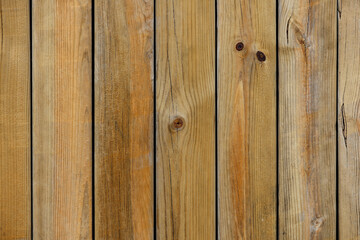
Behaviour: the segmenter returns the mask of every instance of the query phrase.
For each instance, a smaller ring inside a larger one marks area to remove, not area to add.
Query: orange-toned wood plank
[[[95,235],[96,239],[105,239],[142,240],[153,239],[154,224],[153,163],[153,142],[154,116],[153,107],[154,103],[153,80],[153,1],[135,0],[119,0],[115,1],[103,0],[95,0]]]
[[[337,0],[279,0],[279,33],[278,37],[279,43],[279,239],[336,239],[336,84],[336,67],[337,23],[336,19],[337,7]]]
[[[216,194],[215,180],[215,86],[215,0],[184,0],[180,1],[156,0],[156,7],[156,59],[156,103],[157,131],[156,135],[157,143],[156,175],[157,181],[157,240],[205,239],[210,240],[215,239],[215,198]]]
[[[0,239],[31,239],[31,200],[30,135],[30,16],[29,1],[19,0],[0,0],[0,115]]]
[[[236,1],[218,0],[218,139],[219,197],[219,237],[223,240],[254,239],[276,239],[276,160],[276,19],[276,0],[246,0]]]
[[[91,0],[34,0],[32,8],[33,26],[33,185],[33,215],[34,239],[92,239],[92,128],[91,115],[92,111],[91,46]]]

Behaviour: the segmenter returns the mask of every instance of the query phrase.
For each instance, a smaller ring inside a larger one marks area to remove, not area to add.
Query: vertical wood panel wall
[[[187,0],[179,1],[157,0],[156,5],[156,99],[156,144],[157,155],[156,160],[157,200],[156,204],[157,220],[157,239],[161,240],[166,239],[215,239],[215,233],[215,137],[215,0]]]
[[[91,104],[92,95],[91,64],[92,60],[91,45],[91,0],[33,0],[32,4],[33,42],[33,191],[33,215],[34,239],[92,239],[92,109]]]
[[[30,28],[30,10],[28,1],[18,0],[0,0],[0,109],[0,239],[31,239],[31,171],[30,156],[31,152],[30,137]]]
[[[136,239],[140,240],[153,239],[154,223],[153,208],[154,204],[153,173],[154,168],[153,135],[154,123],[153,100],[153,2],[140,0],[121,0],[117,1],[95,0],[95,7],[95,165],[95,239]]]
[[[218,172],[219,190],[219,239],[276,239],[276,1],[264,1],[260,0],[252,1],[235,1],[219,0],[218,5],[218,123],[218,160],[219,168]]]
[[[246,239],[360,239],[359,200],[359,156],[360,126],[359,122],[360,76],[360,4],[358,0],[178,0],[0,0],[0,240],[25,239],[119,239],[123,240]]]
[[[337,74],[336,69],[336,40],[337,28],[336,15],[337,9],[336,0],[321,0],[317,1],[299,0],[279,0],[279,7],[278,21],[279,65],[279,150],[279,239],[336,239],[336,99]]]

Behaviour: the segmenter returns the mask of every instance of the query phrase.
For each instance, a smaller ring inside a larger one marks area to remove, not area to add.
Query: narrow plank
[[[91,0],[33,0],[33,146],[33,215],[34,239],[92,239],[92,234],[92,179],[92,154],[91,91]]]
[[[339,156],[338,161],[339,171],[338,197],[339,211],[339,235],[340,239],[360,239],[360,211],[359,213],[360,198],[359,194],[360,190],[360,175],[359,171],[360,161],[360,113],[359,109],[360,95],[360,71],[359,67],[360,59],[359,55],[360,47],[359,43],[360,39],[359,17],[360,13],[360,2],[352,0],[339,0],[338,4],[340,8],[338,13],[339,27],[339,65],[338,72],[339,76],[338,103],[338,140]]]
[[[156,79],[156,103],[157,131],[156,135],[157,143],[156,175],[157,183],[157,239],[215,239],[215,93],[215,0],[187,0],[179,1],[157,0],[156,5],[156,20],[157,24],[156,33],[157,58]]]
[[[153,123],[154,116],[153,109],[154,102],[153,83],[153,0],[120,0],[116,1],[102,0],[95,0],[95,233],[96,239],[140,239],[153,239],[154,217],[153,170]]]
[[[279,0],[279,33],[278,37],[279,43],[279,239],[336,239],[336,234],[336,103],[336,65],[337,23],[336,19],[337,5],[336,0]]]
[[[31,239],[31,206],[30,141],[30,32],[29,1],[19,0],[0,0],[0,113],[0,239]]]
[[[218,5],[218,143],[218,153],[219,169],[218,173],[219,189],[219,239],[276,239],[276,97],[276,1],[250,0],[235,1],[219,0]]]

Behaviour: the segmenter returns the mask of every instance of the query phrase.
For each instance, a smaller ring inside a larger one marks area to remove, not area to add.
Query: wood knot
[[[306,35],[301,29],[296,26],[295,27],[295,34],[297,42],[301,45],[306,49],[310,47],[310,43]]]
[[[175,132],[179,131],[183,129],[185,125],[185,121],[183,117],[179,116],[175,116],[170,124],[170,130],[174,132]]]
[[[314,233],[318,233],[320,230],[325,221],[325,218],[323,217],[316,217],[312,219],[311,224],[311,232]]]

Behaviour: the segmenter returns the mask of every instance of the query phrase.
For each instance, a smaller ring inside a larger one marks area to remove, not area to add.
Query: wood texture
[[[156,0],[156,20],[157,24],[156,33],[157,58],[156,79],[156,121],[157,157],[156,161],[157,185],[157,239],[175,240],[180,239],[215,239],[215,97],[215,1],[203,0],[188,0],[178,1]]]
[[[91,0],[34,0],[32,9],[33,13],[33,131],[33,213],[34,239],[92,239],[92,143],[91,100],[92,96],[91,65]]]
[[[29,1],[17,0],[0,0],[0,109],[0,239],[31,239],[31,200],[30,149],[30,16]]]
[[[279,5],[279,134],[279,239],[336,239],[336,234],[336,76],[336,60],[337,28],[336,17],[337,5],[336,0],[280,0]]]
[[[219,185],[219,239],[229,240],[248,239],[276,239],[276,97],[276,1],[250,0],[234,1],[218,0],[218,126],[218,153],[219,169],[218,173]],[[265,54],[265,62],[259,55],[259,51]],[[243,44],[243,50],[238,44]]]
[[[153,85],[153,1],[149,0],[95,0],[95,113],[96,117],[95,124],[95,233],[96,239],[112,239],[137,240],[153,239],[154,224],[153,161],[154,98]]]
[[[339,8],[338,16],[339,22],[339,66],[338,71],[339,75],[338,104],[338,144],[339,150],[338,168],[339,177],[338,182],[339,232],[340,239],[360,239],[360,211],[359,213],[360,198],[359,194],[360,190],[360,176],[359,172],[360,158],[360,113],[359,109],[360,95],[360,59],[359,55],[360,47],[360,27],[359,29],[360,2],[352,0],[342,0],[338,2]]]

